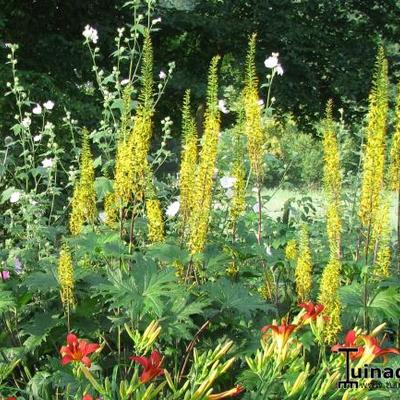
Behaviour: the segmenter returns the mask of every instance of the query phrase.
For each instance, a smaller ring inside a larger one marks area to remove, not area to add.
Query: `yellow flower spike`
[[[69,247],[64,243],[60,251],[59,261],[57,271],[57,275],[60,287],[60,294],[62,303],[65,307],[69,307],[73,306],[75,302],[74,295],[74,280],[73,263],[71,253]]]
[[[391,235],[390,206],[390,198],[386,198],[380,205],[377,215],[378,224],[374,225],[373,229],[371,242],[374,242],[378,249],[376,256],[376,259],[373,271],[375,278],[382,279],[390,277],[391,254],[390,239]]]
[[[149,166],[147,158],[149,152],[152,133],[153,99],[153,79],[152,75],[153,65],[153,53],[151,40],[149,32],[145,32],[144,39],[141,75],[142,75],[142,86],[139,97],[139,105],[134,120],[133,128],[130,134],[123,133],[120,137],[117,152],[115,166],[115,178],[114,189],[117,202],[119,207],[126,206],[132,199],[133,194],[137,201],[142,201],[146,190],[147,181]],[[129,108],[130,106],[130,93],[129,95]],[[124,120],[122,120],[122,125],[124,124]]]
[[[186,90],[184,98],[182,112],[182,135],[183,139],[181,163],[179,176],[180,196],[180,216],[184,230],[188,229],[186,225],[192,209],[196,176],[196,171],[198,152],[198,146],[197,129],[195,120],[191,113],[190,96],[190,90]]]
[[[385,140],[387,124],[388,102],[388,65],[383,48],[381,47],[378,52],[375,68],[373,87],[369,97],[368,125],[366,135],[366,144],[364,149],[363,172],[361,191],[359,215],[362,226],[371,229],[376,222],[376,216],[383,187],[384,179],[385,149]]]
[[[245,116],[245,133],[247,137],[247,146],[252,170],[258,181],[260,180],[263,174],[263,167],[264,145],[265,141],[261,116],[261,109],[259,105],[258,80],[256,74],[255,62],[256,42],[256,36],[254,33],[250,38],[246,60],[246,72],[245,87],[243,93]]]
[[[115,198],[117,207],[121,207],[129,203],[130,199],[131,200],[133,188],[132,181],[133,183],[133,171],[131,167],[131,162],[132,152],[130,148],[128,143],[128,139],[122,137],[118,143],[115,161],[115,167],[114,186]]]
[[[391,148],[390,155],[389,183],[391,190],[399,192],[400,190],[400,83],[398,83],[397,88],[397,95],[396,108],[395,112],[396,114],[396,118],[395,131],[393,135]]]
[[[299,301],[305,301],[309,299],[310,294],[312,286],[312,263],[310,247],[309,240],[309,235],[307,225],[302,225],[300,233],[298,255],[296,267],[295,271],[296,287],[297,296]]]
[[[108,226],[113,227],[116,223],[118,219],[118,211],[119,213],[118,206],[117,206],[114,192],[109,192],[111,193],[107,193],[104,199],[105,221],[105,222]]]
[[[94,183],[95,179],[93,159],[90,149],[89,140],[89,136],[87,130],[83,130],[83,139],[80,163],[80,177],[75,186],[71,206],[71,211],[69,224],[70,230],[73,235],[76,235],[80,233],[85,223],[94,224],[97,212],[96,205],[96,195]]]
[[[162,242],[164,239],[164,225],[162,213],[160,205],[158,199],[150,199],[146,201],[146,211],[148,222],[148,236],[149,240],[153,243],[158,242]]]
[[[331,259],[325,268],[322,275],[320,285],[320,291],[318,299],[318,302],[324,306],[324,315],[328,317],[328,319],[325,324],[324,331],[324,339],[327,344],[332,344],[337,340],[337,336],[342,329],[341,320],[341,303],[338,291],[340,284],[341,264],[339,260],[335,259]]]
[[[285,256],[286,260],[291,261],[292,261],[296,260],[297,256],[297,241],[294,239],[290,239],[292,240],[288,240],[285,250]]]
[[[242,215],[245,210],[246,204],[245,198],[246,190],[246,172],[244,162],[244,151],[242,143],[242,136],[241,131],[243,127],[240,122],[234,133],[234,141],[233,146],[234,158],[231,170],[231,175],[234,179],[233,190],[233,194],[229,211],[230,218],[233,225],[235,225],[238,218]]]
[[[193,196],[193,204],[192,211],[189,223],[189,249],[192,255],[197,254],[203,251],[206,242],[212,198],[212,193],[214,182],[213,178],[217,155],[218,140],[220,128],[220,114],[218,108],[218,85],[217,68],[220,57],[217,56],[212,59],[209,71],[207,94],[207,106],[205,114],[204,132],[197,170]]]

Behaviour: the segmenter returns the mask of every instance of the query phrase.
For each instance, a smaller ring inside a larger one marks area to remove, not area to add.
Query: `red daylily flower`
[[[360,337],[364,340],[365,344],[364,349],[365,354],[368,355],[367,354],[375,358],[382,356],[383,356],[385,362],[387,359],[387,354],[391,353],[399,355],[400,354],[400,350],[396,348],[381,348],[376,337],[365,335]]]
[[[83,396],[82,400],[94,400],[92,396],[89,394],[87,394]]]
[[[78,339],[76,335],[69,333],[67,336],[67,346],[62,346],[60,350],[62,357],[61,364],[64,365],[74,361],[81,362],[90,369],[91,364],[91,360],[89,359],[88,355],[96,351],[101,345],[93,343],[88,343],[87,341],[82,339]]]
[[[304,302],[299,304],[299,307],[304,309],[306,312],[302,317],[302,321],[314,320],[312,321],[316,320],[317,316],[322,313],[325,307],[321,304],[315,304],[315,305],[311,302]]]
[[[352,361],[353,360],[360,358],[363,354],[364,350],[363,346],[357,346],[356,343],[357,339],[357,335],[355,331],[354,330],[350,330],[346,335],[344,339],[344,344],[337,344],[335,345],[330,349],[334,352],[338,352],[339,347],[340,348],[346,348],[350,347],[357,348],[357,352],[354,352],[350,353],[350,357]]]
[[[140,377],[140,380],[143,384],[148,382],[154,378],[165,373],[161,367],[163,360],[160,353],[154,350],[148,358],[141,356],[133,356],[129,358],[138,363],[144,367],[144,369]]]
[[[212,394],[207,397],[208,400],[217,400],[222,399],[235,397],[237,396],[245,390],[243,386],[239,385],[235,386],[237,387],[231,389],[227,391],[216,394]]]
[[[16,400],[18,399],[14,396],[10,396],[12,397],[8,397],[7,400]]]

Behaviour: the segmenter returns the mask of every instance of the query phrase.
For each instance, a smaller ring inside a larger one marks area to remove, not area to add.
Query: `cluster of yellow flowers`
[[[246,208],[246,172],[244,164],[244,158],[242,142],[242,136],[239,129],[235,132],[234,143],[234,160],[232,166],[231,175],[234,179],[233,188],[233,193],[232,200],[229,212],[231,219],[234,224],[240,215],[242,215]],[[239,128],[241,128],[243,124],[239,124]]]
[[[326,112],[324,140],[323,138],[324,161],[324,179],[325,193],[327,197],[327,211],[326,215],[327,223],[327,232],[330,250],[330,260],[323,271],[320,284],[319,302],[324,305],[324,313],[328,318],[324,327],[324,339],[326,343],[331,344],[337,339],[337,335],[341,330],[341,303],[338,291],[340,286],[341,272],[341,264],[340,260],[341,254],[341,230],[342,230],[340,213],[341,207],[341,194],[342,180],[340,168],[340,158],[339,147],[334,127],[332,112],[332,101],[328,101]]]
[[[327,344],[333,344],[337,339],[337,334],[342,331],[341,318],[341,303],[338,291],[340,286],[341,270],[341,265],[340,260],[332,257],[324,269],[320,283],[320,291],[318,299],[319,303],[324,305],[324,313],[328,318],[324,327],[324,339]]]
[[[85,129],[83,132],[83,141],[80,164],[80,178],[75,186],[71,205],[72,207],[69,224],[70,230],[73,235],[79,234],[82,230],[84,224],[89,223],[93,224],[95,220],[97,211],[96,206],[96,195],[94,183],[94,169],[92,155],[90,150],[88,133]]]
[[[150,34],[146,31],[144,39],[141,74],[142,78],[142,85],[139,97],[139,105],[131,127],[131,97],[132,89],[129,84],[124,90],[123,97],[123,109],[116,156],[113,188],[114,192],[106,195],[105,200],[106,223],[111,226],[117,221],[119,210],[133,202],[138,202],[144,204],[148,222],[149,240],[152,242],[164,240],[164,223],[160,204],[155,194],[152,173],[148,158],[151,142],[152,133],[153,103],[153,52]]]
[[[193,205],[189,225],[190,229],[189,244],[189,248],[192,255],[201,252],[205,245],[212,199],[213,177],[216,162],[218,141],[220,126],[220,117],[218,107],[218,82],[217,69],[220,56],[216,56],[212,59],[209,71],[207,98],[207,108],[205,114],[205,118],[204,131],[198,165],[196,170],[196,174],[193,198]]]
[[[309,241],[309,235],[308,228],[305,224],[301,228],[300,233],[298,249],[298,256],[295,270],[296,290],[299,301],[304,301],[309,300],[310,294],[312,287],[312,261],[310,248]]]
[[[399,192],[400,190],[400,84],[399,82],[397,90],[396,114],[396,122],[395,131],[393,135],[390,156],[391,161],[389,175],[389,185],[392,190]]]
[[[261,112],[261,108],[259,104],[258,81],[256,74],[255,62],[256,42],[256,36],[254,33],[250,39],[246,62],[246,73],[245,86],[243,94],[245,117],[245,133],[247,137],[247,143],[249,156],[252,170],[258,182],[260,181],[263,174],[263,159],[265,138],[262,125]]]
[[[375,246],[377,246],[374,269],[374,274],[376,278],[380,279],[389,277],[389,272],[391,260],[391,255],[390,240],[391,232],[390,209],[390,198],[388,197],[381,202],[377,215],[377,219],[380,223],[373,226],[372,241],[375,242]]]
[[[68,246],[64,244],[61,249],[60,252],[57,274],[60,287],[60,292],[61,300],[64,306],[68,308],[74,305],[74,284],[73,263],[71,254],[70,250]]]
[[[291,261],[292,261],[296,260],[297,256],[297,241],[294,239],[289,239],[286,245],[285,252],[285,256],[286,260]]]
[[[160,242],[164,240],[164,225],[162,213],[160,205],[158,199],[151,198],[146,200],[146,210],[148,222],[148,237],[151,242]]]
[[[388,107],[388,64],[382,47],[378,52],[373,87],[369,97],[368,123],[363,164],[363,178],[362,182],[359,215],[361,223],[369,232],[376,221],[376,214],[379,207],[384,180],[385,142]]]
[[[198,146],[197,130],[195,120],[191,113],[190,90],[187,90],[184,97],[182,112],[182,138],[183,136],[182,153],[179,178],[180,196],[180,214],[183,230],[185,234],[187,226],[186,225],[189,218],[193,203],[195,181],[198,152],[197,146]]]

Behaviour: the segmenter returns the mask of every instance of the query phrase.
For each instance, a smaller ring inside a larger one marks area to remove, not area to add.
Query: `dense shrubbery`
[[[179,157],[168,149],[173,124],[169,116],[158,122],[158,105],[174,72],[174,63],[155,73],[153,66],[152,34],[160,21],[151,17],[151,3],[145,16],[140,16],[135,2],[128,4],[134,16],[134,24],[116,32],[116,50],[111,57],[113,66],[108,72],[97,65],[100,56],[98,31],[88,25],[83,29],[84,41],[93,60],[97,94],[102,99],[97,120],[85,129],[70,110],[61,110],[57,99],[48,96],[44,102],[31,98],[17,69],[17,45],[7,44],[10,78],[7,96],[15,102],[15,121],[0,153],[0,272],[0,396],[6,399],[139,399],[214,400],[235,397],[246,399],[339,399],[394,398],[395,388],[376,389],[374,377],[362,376],[359,388],[342,389],[336,385],[345,377],[345,358],[336,352],[344,346],[357,347],[352,357],[353,367],[364,369],[365,364],[381,368],[389,353],[399,354],[399,316],[398,241],[393,241],[389,210],[392,192],[400,192],[400,99],[396,106],[395,130],[388,141],[388,64],[382,47],[378,52],[365,127],[350,134],[341,116],[336,123],[334,104],[328,102],[325,118],[315,126],[321,137],[314,140],[289,117],[277,118],[273,97],[276,81],[285,77],[277,53],[264,60],[264,78],[259,81],[256,65],[256,35],[251,35],[240,89],[228,88],[223,101],[219,81],[220,56],[211,58],[204,111],[194,114],[193,97],[189,89],[179,102],[182,113],[182,144]],[[271,195],[265,189],[269,186],[317,185],[322,177],[324,200],[318,207],[310,197],[283,203],[281,216],[272,218],[266,211]],[[161,174],[160,170],[170,161],[179,161],[179,173]],[[230,129],[221,129],[222,116],[235,121]],[[157,147],[153,141],[156,127],[163,133]],[[393,356],[385,365],[396,369],[399,361]],[[384,382],[395,382],[395,376],[386,376]],[[54,134],[62,128],[63,138]]]

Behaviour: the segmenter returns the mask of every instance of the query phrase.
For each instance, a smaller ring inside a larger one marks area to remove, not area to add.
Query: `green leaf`
[[[234,311],[248,319],[258,310],[266,312],[274,308],[270,305],[266,304],[258,295],[252,295],[247,288],[240,283],[236,282],[232,282],[225,278],[223,278],[215,282],[210,282],[203,286],[204,288],[209,297],[209,298],[221,313],[227,310]]]

